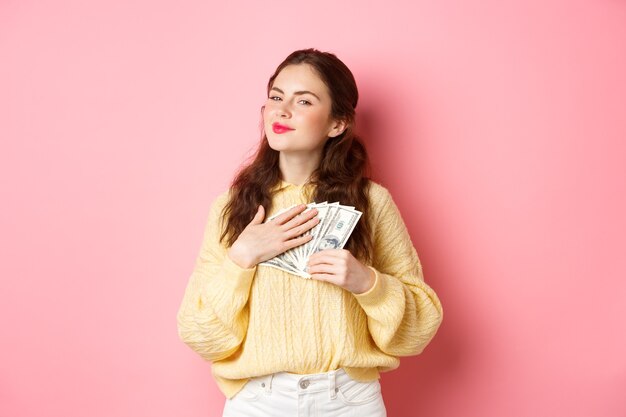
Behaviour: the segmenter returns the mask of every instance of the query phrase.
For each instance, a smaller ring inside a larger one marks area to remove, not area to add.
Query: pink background
[[[626,267],[625,263],[626,209],[626,2],[614,0],[419,1],[403,2],[317,1],[313,3],[114,0],[4,0],[0,4],[0,192],[2,196],[0,286],[0,417],[220,416],[224,399],[212,379],[209,365],[177,339],[175,315],[198,251],[210,202],[226,187],[238,165],[256,145],[265,85],[276,65],[292,50],[311,46],[334,52],[353,70],[361,91],[358,120],[372,157],[376,179],[390,189],[403,214],[424,265],[426,279],[442,298],[446,317],[438,335],[421,356],[403,359],[400,369],[382,375],[383,391],[390,416],[572,416],[626,416]]]

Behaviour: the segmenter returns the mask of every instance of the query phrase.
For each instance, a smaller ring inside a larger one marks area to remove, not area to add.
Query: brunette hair
[[[369,216],[368,188],[370,184],[368,156],[364,145],[355,134],[355,110],[358,100],[358,91],[354,77],[346,65],[333,54],[311,48],[294,51],[280,64],[268,81],[267,89],[268,95],[278,74],[288,65],[307,64],[311,66],[328,88],[332,102],[331,115],[334,119],[345,121],[347,126],[341,134],[326,141],[319,166],[312,174],[308,182],[314,185],[313,201],[339,202],[344,205],[353,206],[363,213],[345,247],[357,258],[365,262],[371,261],[372,239],[368,220]],[[220,239],[230,247],[253,218],[259,205],[263,205],[267,214],[271,210],[272,200],[271,189],[281,181],[279,166],[279,152],[272,149],[269,145],[264,131],[260,144],[250,163],[242,167],[231,183],[231,193],[222,213],[227,222]]]

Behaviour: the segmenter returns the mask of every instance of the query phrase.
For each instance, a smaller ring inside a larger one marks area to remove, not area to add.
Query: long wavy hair
[[[268,96],[278,74],[289,65],[307,64],[311,66],[328,88],[332,102],[331,115],[334,119],[345,121],[347,126],[339,136],[328,138],[323,149],[320,163],[307,182],[314,185],[313,201],[317,202],[326,201],[333,202],[337,201],[344,205],[351,205],[363,213],[345,247],[358,259],[364,262],[371,261],[372,240],[369,224],[369,209],[368,188],[370,184],[368,155],[364,145],[354,132],[355,122],[355,111],[358,100],[358,91],[353,75],[346,65],[333,54],[311,48],[294,51],[279,65],[269,80],[267,87]],[[270,147],[264,131],[262,131],[262,138],[257,150],[249,162],[241,168],[232,181],[229,199],[223,210],[222,214],[226,222],[220,240],[225,242],[230,247],[253,218],[259,205],[263,205],[267,215],[272,207],[272,189],[282,180],[279,168],[279,153]]]

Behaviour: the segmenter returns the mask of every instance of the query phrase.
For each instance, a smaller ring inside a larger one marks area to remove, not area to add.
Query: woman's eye
[[[280,97],[276,96],[271,96],[267,98],[269,98],[269,100],[277,101],[280,101],[281,99]]]
[[[307,105],[311,105],[311,102],[308,101],[303,99],[304,100],[300,100],[299,103]]]

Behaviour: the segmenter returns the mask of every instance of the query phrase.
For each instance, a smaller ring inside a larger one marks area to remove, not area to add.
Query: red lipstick
[[[287,126],[282,125],[276,122],[272,124],[272,129],[274,133],[281,134],[290,131],[295,129],[290,128]]]

